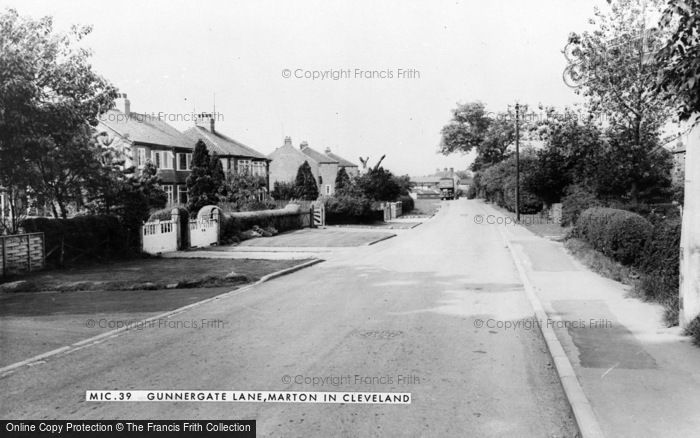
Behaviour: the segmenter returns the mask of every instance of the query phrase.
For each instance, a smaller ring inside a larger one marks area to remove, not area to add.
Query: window
[[[192,153],[178,153],[177,156],[177,170],[183,171],[187,170],[191,170],[191,167]]]
[[[256,161],[252,163],[253,167],[253,174],[256,176],[265,176],[267,175],[266,168],[266,163],[263,161]]]
[[[173,204],[174,200],[173,195],[173,186],[171,185],[164,185],[163,188],[167,196],[167,204],[169,205]]]
[[[186,204],[188,199],[187,196],[187,189],[186,185],[179,185],[178,188],[178,197],[179,203],[184,204]]]
[[[319,187],[320,186],[324,185],[323,184],[323,180],[321,175],[319,175],[318,180]]]
[[[327,185],[325,186],[326,190],[326,195],[330,195],[331,193],[331,186],[329,185]]]
[[[137,168],[141,168],[145,165],[146,161],[146,150],[147,149],[138,147],[137,149],[136,147],[136,151],[135,158]]]
[[[251,166],[252,168],[252,165],[251,160],[247,159],[241,159],[243,160],[238,160],[237,165],[238,163],[238,173],[241,174],[246,174],[246,173],[250,174],[252,171]]]
[[[172,152],[168,151],[154,151],[154,162],[155,166],[159,169],[173,169],[173,156]]]

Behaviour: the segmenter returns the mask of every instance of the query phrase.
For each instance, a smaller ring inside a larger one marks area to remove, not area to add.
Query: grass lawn
[[[277,247],[281,248],[288,247],[294,248],[299,247],[355,247],[371,243],[379,239],[392,236],[392,233],[385,233],[350,231],[333,227],[326,229],[304,229],[283,233],[272,237],[256,238],[241,242],[238,246],[230,247],[225,246],[217,247],[215,246],[207,248],[207,250],[218,251],[225,251],[241,247]]]
[[[25,291],[36,291],[111,290],[128,290],[174,288],[211,287],[245,283],[256,280],[267,274],[303,263],[307,260],[261,260],[239,259],[199,259],[185,258],[181,259],[171,258],[165,259],[151,258],[133,260],[69,269],[42,271],[19,278],[28,282]]]

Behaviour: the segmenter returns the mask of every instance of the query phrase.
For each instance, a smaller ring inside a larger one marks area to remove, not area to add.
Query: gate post
[[[182,248],[181,236],[180,223],[180,214],[178,208],[173,208],[171,211],[171,220],[173,223],[173,228],[175,233],[176,239],[176,247],[178,250]]]

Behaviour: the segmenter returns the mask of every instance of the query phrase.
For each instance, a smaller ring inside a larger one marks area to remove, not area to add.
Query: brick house
[[[359,176],[359,166],[348,160],[332,152],[330,148],[326,148],[324,152],[326,156],[327,156],[338,161],[338,170],[342,169],[344,168],[350,177]]]
[[[133,166],[139,169],[143,168],[148,159],[154,164],[162,181],[162,186],[168,197],[168,205],[183,204],[187,202],[186,180],[190,173],[192,156],[194,145],[191,139],[181,133],[176,129],[154,115],[142,114],[132,112],[126,94],[122,94],[116,102],[117,108],[108,111],[100,117],[97,130],[101,134],[101,142],[121,150],[125,157],[125,168]]]
[[[225,173],[247,173],[265,178],[268,192],[270,185],[270,159],[263,154],[217,131],[215,124],[215,117],[211,114],[200,114],[196,119],[195,126],[186,130],[183,134],[189,138],[191,143],[196,144],[200,139],[204,142],[210,154],[216,153],[221,161]]]
[[[333,195],[335,190],[335,180],[339,167],[339,161],[309,147],[307,142],[303,141],[298,149],[292,145],[292,141],[290,137],[286,137],[283,146],[279,147],[268,156],[272,161],[270,164],[270,184],[274,184],[274,182],[293,182],[296,177],[298,169],[306,160],[309,163],[321,195]]]

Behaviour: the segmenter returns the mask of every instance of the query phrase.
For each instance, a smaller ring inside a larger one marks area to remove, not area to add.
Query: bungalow
[[[269,157],[272,161],[270,165],[270,181],[272,185],[275,182],[287,182],[294,181],[299,167],[306,161],[309,163],[312,172],[317,182],[320,194],[325,195],[333,195],[335,188],[335,180],[339,166],[339,161],[309,147],[306,141],[301,143],[299,149],[295,148],[290,137],[285,137],[284,144],[271,153]]]
[[[108,111],[100,117],[97,129],[101,134],[103,145],[109,145],[123,152],[125,159],[125,168],[133,166],[141,170],[149,159],[154,164],[162,181],[162,186],[167,195],[169,205],[187,203],[187,193],[186,180],[190,172],[192,155],[194,143],[187,137],[161,119],[154,115],[136,113],[131,111],[130,104],[126,94],[122,94],[116,101],[116,108]]]
[[[216,153],[220,160],[225,173],[235,172],[239,174],[246,173],[265,178],[268,192],[270,184],[269,178],[270,160],[263,154],[217,131],[215,124],[215,119],[212,114],[205,113],[197,115],[194,127],[187,129],[184,133],[190,140],[192,144],[196,144],[200,139],[204,142],[210,154]]]

